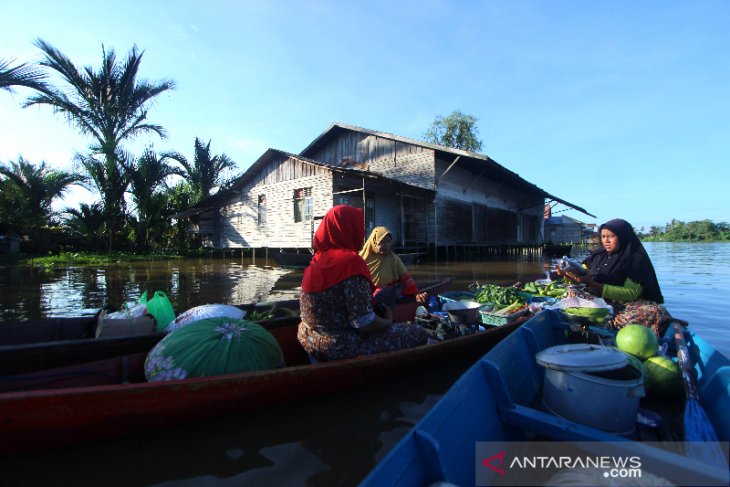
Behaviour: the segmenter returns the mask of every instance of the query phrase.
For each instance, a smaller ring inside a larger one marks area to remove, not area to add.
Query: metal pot
[[[589,344],[569,344],[549,348],[538,353],[536,359],[539,364],[546,368],[542,394],[543,405],[551,412],[566,419],[605,431],[620,434],[630,434],[635,430],[639,399],[645,395],[641,372],[629,364],[626,355],[616,348]]]
[[[443,310],[447,312],[450,319],[453,324],[461,324],[474,323],[479,321],[479,309],[481,305],[480,303],[472,301],[451,301],[445,303],[443,306]]]

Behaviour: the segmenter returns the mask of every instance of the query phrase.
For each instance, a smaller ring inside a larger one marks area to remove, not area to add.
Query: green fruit
[[[649,389],[650,393],[665,396],[675,396],[681,394],[683,390],[681,368],[672,360],[663,356],[655,356],[648,359],[644,362],[650,377],[650,385]]]
[[[649,373],[647,368],[641,360],[631,354],[625,353],[625,354],[629,360],[629,364],[641,372],[644,387],[648,389],[651,385],[651,377]]]
[[[638,324],[629,324],[617,332],[616,339],[617,348],[642,360],[647,359],[656,355],[658,351],[658,340],[652,331],[648,328]]]

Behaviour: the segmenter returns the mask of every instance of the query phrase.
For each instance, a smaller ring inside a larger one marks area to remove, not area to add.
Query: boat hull
[[[19,376],[1,378],[4,385],[10,380],[17,386],[32,390],[0,393],[0,454],[8,454],[106,438],[219,416],[346,390],[381,381],[410,372],[419,372],[458,357],[478,357],[518,327],[518,323],[436,343],[404,350],[345,360],[311,365],[296,338],[296,325],[271,330],[283,349],[288,366],[280,369],[164,382],[133,382],[143,380],[143,365],[146,354],[140,353]]]
[[[397,444],[362,482],[360,486],[413,486],[445,481],[458,485],[524,485],[519,482],[512,484],[496,470],[484,466],[487,457],[479,457],[479,442],[501,442],[503,451],[510,442],[559,441],[608,443],[617,448],[616,452],[627,454],[640,453],[645,471],[661,476],[674,475],[675,484],[684,485],[728,485],[728,466],[712,465],[627,438],[573,422],[548,413],[539,404],[545,370],[535,362],[535,354],[540,350],[566,342],[567,324],[558,312],[546,311],[539,314],[488,352],[467,371],[421,421]],[[692,341],[696,357],[702,403],[719,438],[727,450],[730,428],[727,412],[730,398],[730,361],[695,334]]]

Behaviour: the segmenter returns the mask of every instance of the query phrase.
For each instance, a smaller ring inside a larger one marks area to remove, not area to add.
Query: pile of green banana
[[[568,285],[563,278],[562,279],[552,281],[548,284],[539,284],[535,282],[529,282],[524,285],[523,290],[531,294],[539,296],[560,297],[568,290]]]
[[[608,318],[610,309],[606,308],[582,307],[572,307],[561,310],[565,313],[571,316],[584,318],[594,323],[602,323]]]

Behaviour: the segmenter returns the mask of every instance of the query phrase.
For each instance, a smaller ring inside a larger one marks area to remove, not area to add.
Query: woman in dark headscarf
[[[599,231],[601,237],[602,247],[591,253],[584,262],[590,272],[582,282],[599,290],[604,298],[622,302],[633,301],[641,298],[658,303],[663,303],[663,298],[653,265],[646,251],[629,223],[622,219],[613,219],[600,226]]]
[[[301,321],[298,332],[298,339],[306,351],[316,360],[335,360],[407,348],[426,343],[428,338],[424,329],[419,326],[392,322],[392,312],[385,306],[382,317],[375,313],[372,303],[372,294],[374,287],[368,267],[358,253],[364,238],[364,220],[362,210],[345,205],[338,205],[329,210],[318,227],[313,240],[315,254],[304,274],[300,299]]]
[[[661,305],[664,301],[654,268],[646,251],[629,223],[622,219],[613,219],[600,226],[599,230],[602,246],[590,254],[583,263],[589,272],[584,276],[567,275],[570,279],[583,283],[592,288],[602,297],[615,303],[616,314],[614,318],[614,326],[621,327],[631,323],[640,323],[651,328],[657,335],[661,336],[666,325],[669,316],[665,308]]]

